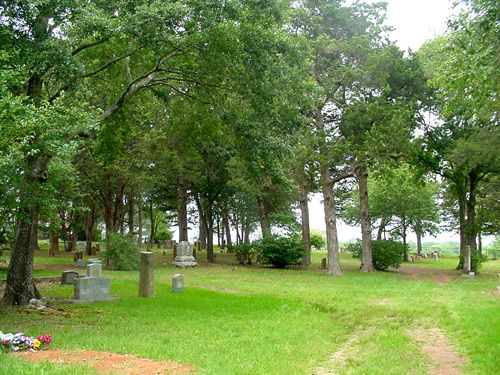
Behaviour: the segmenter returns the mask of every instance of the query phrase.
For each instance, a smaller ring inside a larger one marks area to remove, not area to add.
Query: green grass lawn
[[[298,268],[282,270],[263,267],[245,267],[237,264],[230,254],[217,254],[217,264],[211,265],[201,261],[198,268],[181,270],[171,267],[171,255],[163,256],[156,249],[155,298],[138,298],[138,272],[105,271],[103,276],[112,278],[112,294],[120,297],[120,301],[85,305],[71,305],[56,301],[72,296],[72,286],[47,285],[40,290],[55,301],[56,313],[50,314],[13,310],[0,310],[0,330],[7,332],[23,331],[30,335],[48,333],[54,337],[52,348],[74,350],[102,350],[160,360],[171,360],[195,366],[200,374],[310,374],[317,366],[328,367],[331,354],[349,344],[343,367],[334,369],[340,374],[426,374],[428,361],[406,331],[415,327],[440,327],[446,332],[457,352],[467,358],[466,374],[497,374],[500,366],[500,298],[495,291],[500,270],[500,260],[483,265],[483,273],[473,281],[457,276],[450,284],[440,285],[428,280],[407,280],[396,272],[360,273],[358,260],[342,255],[343,276],[328,277],[319,268],[320,260],[327,255],[319,252],[313,254],[313,266],[308,270]],[[17,359],[10,354],[0,354],[0,374],[92,374],[92,370],[82,365],[30,364]],[[74,268],[71,254],[63,253],[57,259],[46,257],[43,249],[35,259],[35,275],[60,274],[61,270]],[[180,271],[185,278],[185,293],[177,294],[170,293],[171,277]],[[453,269],[457,260],[430,263],[426,260],[418,265]],[[6,268],[0,270],[0,279],[5,279]]]

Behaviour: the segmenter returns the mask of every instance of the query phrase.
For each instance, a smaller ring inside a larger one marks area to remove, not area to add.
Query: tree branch
[[[102,39],[86,44],[84,44],[78,47],[74,50],[71,52],[72,56],[74,56],[79,53],[86,49],[91,48],[98,45],[103,43],[110,39],[110,37],[107,37]]]
[[[349,172],[342,175],[337,176],[332,178],[331,181],[334,184],[339,182],[345,179],[354,177],[355,176],[354,172]]]
[[[136,52],[141,49],[145,47],[143,46],[139,46],[139,47],[122,55],[110,60],[104,64],[102,65],[97,69],[89,73],[83,75],[82,78],[87,78],[93,76],[106,69],[112,65],[119,61],[127,58],[131,56]]]

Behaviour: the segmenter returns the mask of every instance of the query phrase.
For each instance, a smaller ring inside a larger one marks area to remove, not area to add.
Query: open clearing
[[[209,265],[202,260],[197,268],[182,270],[185,280],[185,293],[173,294],[170,290],[172,276],[180,271],[170,266],[171,254],[163,255],[158,251],[155,255],[155,298],[138,298],[138,272],[104,271],[104,276],[112,279],[112,295],[121,298],[116,302],[81,305],[64,304],[62,300],[72,296],[72,286],[46,282],[39,285],[43,295],[51,299],[52,314],[29,310],[0,310],[0,330],[7,332],[24,331],[28,335],[51,334],[55,340],[47,351],[28,355],[23,359],[11,354],[0,354],[0,372],[8,374],[103,374],[110,370],[115,374],[157,373],[236,374],[381,374],[451,375],[462,374],[495,374],[500,366],[498,355],[500,338],[500,297],[496,292],[500,261],[486,263],[480,276],[473,280],[464,279],[452,267],[456,260],[445,260],[440,264],[425,261],[404,266],[398,270],[365,274],[358,272],[358,263],[347,255],[342,258],[343,276],[327,277],[319,266],[323,253],[314,254],[312,267],[308,270],[297,268],[282,270],[259,266],[247,267],[237,265],[230,254],[218,254],[216,265]],[[58,276],[62,269],[75,269],[72,259],[64,253],[58,258],[49,258],[42,252],[36,257],[35,276]],[[4,278],[6,268],[0,268],[0,278]]]

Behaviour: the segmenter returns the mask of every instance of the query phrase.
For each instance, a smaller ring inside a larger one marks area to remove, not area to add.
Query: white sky
[[[405,50],[409,48],[415,51],[424,43],[434,37],[442,34],[446,31],[447,25],[447,20],[452,14],[452,1],[448,0],[385,0],[388,4],[387,11],[387,24],[395,28],[391,36],[401,48]],[[374,0],[364,0],[370,3],[378,2]]]

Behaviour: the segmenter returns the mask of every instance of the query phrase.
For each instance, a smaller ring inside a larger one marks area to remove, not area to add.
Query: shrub
[[[326,241],[325,237],[321,232],[312,230],[314,231],[311,231],[310,240],[310,244],[317,250],[323,249],[326,245]]]
[[[373,253],[372,256],[373,265],[376,270],[386,270],[390,267],[399,267],[401,263],[404,250],[403,244],[399,242],[390,240],[372,240]],[[362,242],[358,240],[358,241],[350,243],[346,245],[346,250],[352,252],[354,258],[361,258],[362,250]]]
[[[303,256],[305,252],[305,248],[299,239],[292,237],[267,237],[256,243],[263,262],[271,264],[277,268],[284,268],[288,265],[297,264],[301,264]]]
[[[236,258],[240,264],[244,264],[251,265],[253,261],[254,257],[258,255],[259,249],[255,246],[251,244],[239,244],[235,246],[234,247],[234,251]]]
[[[137,246],[131,235],[125,236],[116,233],[110,235],[107,241],[105,256],[106,264],[110,268],[118,270],[137,270],[139,264],[140,250]]]

